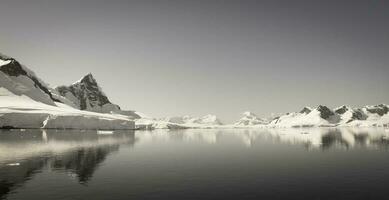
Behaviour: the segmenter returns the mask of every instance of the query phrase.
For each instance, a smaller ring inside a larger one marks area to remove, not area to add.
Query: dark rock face
[[[329,109],[328,107],[320,105],[320,107],[319,105],[317,109],[320,113],[320,117],[324,119],[328,119],[330,117],[334,115],[334,112]]]
[[[339,114],[343,114],[349,110],[349,108],[345,106],[342,106],[342,107],[335,110],[335,113]]]
[[[17,76],[15,77],[22,75],[27,76],[27,73],[16,60],[11,59],[9,64],[4,65],[0,67],[0,71],[1,71],[6,74],[10,76]]]
[[[383,104],[378,105],[373,107],[368,107],[366,108],[368,112],[380,115],[381,116],[382,116],[388,113],[389,112],[389,108],[385,105]]]
[[[351,110],[352,114],[351,119],[346,123],[349,123],[355,120],[366,120],[367,117],[361,109],[350,109],[349,107],[343,106],[335,110],[335,114],[336,113],[340,115],[342,115],[348,111]]]
[[[311,112],[311,109],[307,107],[305,107],[300,111],[301,114],[305,114],[303,113],[308,114]]]
[[[77,102],[79,105],[81,110],[86,110],[89,108],[100,107],[107,104],[112,104],[109,100],[107,96],[102,92],[92,74],[89,74],[84,77],[78,82],[73,84],[70,86],[61,86],[56,88],[56,89],[60,94],[61,95],[66,97],[66,94],[70,92],[73,96],[77,98],[79,102]]]
[[[363,112],[361,109],[356,109],[358,110],[354,110],[352,117],[353,120],[366,120],[367,118],[367,117]]]
[[[10,76],[16,76],[14,77],[22,76],[26,76],[31,79],[34,83],[35,87],[38,88],[48,95],[53,101],[59,102],[59,100],[55,99],[52,95],[48,88],[45,87],[36,77],[31,75],[27,73],[20,63],[14,59],[3,56],[0,55],[0,59],[5,60],[10,60],[10,63],[6,64],[7,65],[0,66],[0,71]]]

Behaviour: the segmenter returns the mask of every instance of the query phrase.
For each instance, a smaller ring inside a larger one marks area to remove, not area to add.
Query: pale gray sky
[[[214,1],[158,0],[121,1],[63,0],[0,0],[0,52],[16,58],[36,72],[41,78],[53,86],[72,83],[91,71],[111,100],[124,108],[137,110],[155,117],[185,115],[201,116],[210,113],[216,114],[226,123],[238,118],[238,114],[249,109],[261,116],[267,116],[273,113],[297,111],[307,105],[325,104],[331,107],[344,104],[359,106],[367,104],[389,103],[389,1],[330,0],[326,1],[310,0],[301,1],[257,0]]]

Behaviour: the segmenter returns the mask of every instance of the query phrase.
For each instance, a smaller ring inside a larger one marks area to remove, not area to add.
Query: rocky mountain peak
[[[81,110],[86,110],[100,112],[108,112],[120,110],[120,108],[116,105],[112,104],[108,98],[99,86],[96,80],[91,73],[90,73],[82,77],[79,81],[78,81],[69,86],[60,86],[55,89],[63,96],[74,102]],[[107,107],[107,110],[103,109],[104,105],[105,107],[109,106],[109,110]]]
[[[351,108],[345,105],[342,106],[335,109],[335,113],[339,114],[343,114],[348,111],[352,109]]]
[[[320,105],[315,109],[320,112],[320,117],[324,119],[328,119],[330,117],[334,115],[334,112],[326,106]]]
[[[380,105],[371,106],[367,106],[365,107],[368,112],[382,116],[388,113],[389,111],[389,107],[387,105],[383,104],[378,104]]]
[[[82,77],[78,82],[78,83],[82,83],[91,84],[97,85],[97,81],[96,80],[92,74],[93,73],[88,73],[88,74]]]

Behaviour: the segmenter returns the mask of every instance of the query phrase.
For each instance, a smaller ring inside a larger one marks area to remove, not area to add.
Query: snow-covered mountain
[[[275,118],[269,125],[269,126],[280,127],[302,127],[325,126],[331,126],[331,124],[336,123],[338,120],[338,115],[335,114],[332,110],[325,106],[320,105],[316,109],[312,109],[308,107],[302,108],[304,109],[299,112],[295,113],[288,113],[282,116]]]
[[[347,124],[353,121],[360,120],[366,120],[368,116],[367,115],[363,110],[358,108],[356,109],[344,105],[335,109],[334,112],[340,116],[340,119],[339,124]]]
[[[132,119],[137,119],[142,118],[135,111],[123,110],[117,105],[112,103],[106,95],[98,84],[96,80],[91,73],[89,73],[76,82],[68,86],[59,86],[54,89],[60,95],[66,98],[67,101],[61,101],[68,105],[76,108],[82,110],[101,113],[108,113],[122,115],[130,117]]]
[[[94,112],[83,111],[73,108],[75,107],[70,100],[62,96],[36,76],[37,75],[14,59],[0,54],[0,128],[59,128],[82,129],[134,129],[136,124],[126,116],[115,114],[102,114]]]
[[[118,105],[111,103],[108,98],[99,86],[96,80],[91,73],[89,73],[78,81],[74,83],[69,86],[60,86],[55,88],[59,93],[60,95],[65,97],[69,100],[81,110],[85,110],[90,111],[104,113],[109,113],[112,111],[118,111],[121,109]]]
[[[187,118],[185,124],[192,124],[197,125],[195,124],[202,125],[213,126],[222,125],[222,122],[218,119],[216,115],[213,115],[209,114],[202,117],[199,117]]]
[[[166,118],[163,120],[172,123],[190,125],[196,125],[213,126],[217,126],[222,125],[222,122],[214,115],[209,114],[202,117],[191,117],[187,115],[182,117],[176,117]]]
[[[242,113],[242,117],[237,121],[234,124],[234,126],[240,126],[244,127],[247,126],[264,125],[268,124],[268,122],[264,119],[260,119],[262,118],[257,117],[257,115],[249,111],[245,111],[247,112]]]
[[[367,106],[366,106],[361,109],[365,112],[366,112],[380,116],[383,116],[388,114],[389,110],[389,106],[385,104],[379,104],[381,105]]]
[[[312,127],[335,126],[389,126],[389,107],[384,104],[374,106],[366,106],[362,108],[352,108],[348,106],[342,106],[332,110],[325,106],[321,105],[314,109],[306,107],[299,112],[291,113],[286,114],[276,118],[269,123],[268,127]]]
[[[384,104],[359,108],[352,108],[348,106],[341,106],[333,110],[321,105],[315,108],[305,107],[299,112],[290,113],[274,118],[270,123],[250,112],[244,112],[242,118],[232,125],[223,125],[215,115],[208,115],[201,117],[192,117],[188,116],[159,119],[154,119],[133,111],[121,110],[119,106],[112,103],[99,86],[92,74],[88,74],[69,86],[61,86],[54,89],[37,77],[35,73],[12,58],[0,54],[0,127],[33,128],[63,128],[86,129],[134,129],[135,125],[139,128],[167,128],[171,129],[182,128],[219,128],[252,127],[274,128],[281,127],[320,127],[327,126],[331,127],[338,126],[368,127],[375,126],[389,126],[389,106]]]
[[[23,95],[28,97],[38,102],[54,106],[54,101],[59,101],[58,99],[54,98],[47,85],[42,81],[30,70],[24,66],[14,59],[4,55],[0,55],[0,86],[5,89],[16,95]]]
[[[351,126],[370,127],[381,126],[385,126],[389,127],[389,106],[385,104],[379,104],[381,105],[366,106],[360,109],[359,109],[362,114],[362,120],[353,120],[346,125]]]
[[[177,129],[200,128],[219,128],[224,127],[220,120],[214,115],[206,115],[202,117],[191,117],[187,115],[186,116],[178,117],[168,117],[160,119],[150,118],[145,118],[137,119],[135,120],[136,124],[136,127],[140,129]]]

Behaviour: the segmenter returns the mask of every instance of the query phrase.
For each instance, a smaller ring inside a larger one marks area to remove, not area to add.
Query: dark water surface
[[[148,132],[144,131],[92,132],[43,130],[0,130],[0,199],[92,199],[206,199],[389,199],[389,131],[382,129],[323,129],[242,130],[179,130],[175,131],[161,130]]]

